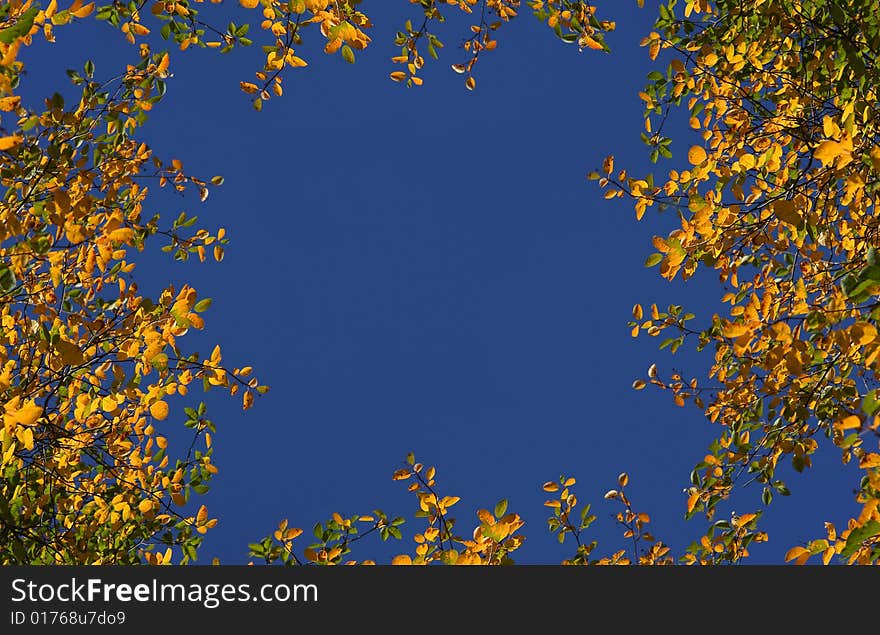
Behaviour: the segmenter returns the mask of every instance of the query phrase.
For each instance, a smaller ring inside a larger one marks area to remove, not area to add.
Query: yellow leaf
[[[814,155],[816,159],[820,160],[825,167],[832,164],[836,159],[844,153],[844,149],[840,142],[832,140],[826,140],[818,145],[814,151]]]
[[[410,556],[405,554],[401,554],[403,555],[398,555],[393,558],[391,564],[398,566],[403,566],[412,565],[412,560]]]
[[[27,450],[32,450],[34,446],[34,441],[33,432],[32,428],[29,427],[16,430],[16,436],[25,448]]]
[[[697,145],[693,145],[690,149],[687,156],[689,161],[692,165],[698,165],[704,162],[707,158],[707,154],[704,148]]]
[[[850,331],[853,341],[863,346],[872,342],[877,338],[877,329],[871,324],[867,322],[857,322],[851,327]]]
[[[117,228],[109,233],[107,236],[109,240],[122,242],[126,242],[130,241],[134,233],[134,230],[130,228]]]
[[[606,174],[610,175],[613,171],[614,165],[614,157],[610,155],[603,160],[603,170]]]
[[[699,492],[695,492],[689,496],[687,503],[687,509],[688,513],[692,512],[696,505],[699,499]]]
[[[0,468],[4,467],[12,462],[14,454],[16,450],[15,444],[9,444],[9,446],[3,454],[0,460]]]
[[[396,71],[391,73],[390,74],[390,78],[394,81],[398,82],[402,81],[406,79],[406,73],[402,71]]]
[[[10,135],[12,136],[0,137],[0,151],[5,151],[11,149],[20,144],[23,140],[22,136],[14,135]]]
[[[101,408],[106,412],[113,412],[117,407],[117,403],[115,399],[111,396],[106,396],[101,399]]]
[[[18,424],[25,426],[29,426],[33,425],[43,412],[43,409],[31,401],[13,413],[13,417]]]
[[[161,421],[167,418],[169,412],[169,408],[167,403],[161,400],[152,404],[149,409],[152,416],[156,419]]]
[[[70,243],[75,245],[85,240],[85,234],[82,227],[76,224],[67,224],[65,227],[65,236]]]
[[[875,171],[880,172],[880,146],[875,145],[870,152],[870,160]]]
[[[823,565],[828,565],[835,553],[835,550],[833,546],[829,546],[824,552],[822,558]]]
[[[553,492],[558,491],[559,485],[554,482],[550,481],[543,484],[542,489],[548,492]]]
[[[839,127],[835,123],[831,116],[826,115],[823,118],[822,126],[823,132],[825,136],[830,138],[839,135],[840,131]]]
[[[739,528],[745,525],[751,521],[756,518],[756,514],[752,513],[744,514],[736,519],[735,526]]]
[[[145,514],[150,512],[153,508],[153,503],[149,500],[144,499],[139,503],[138,508],[141,512]]]
[[[239,0],[240,5],[248,9],[252,9],[258,6],[260,0]]]

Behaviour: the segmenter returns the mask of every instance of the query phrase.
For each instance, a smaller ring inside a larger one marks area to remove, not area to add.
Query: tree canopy
[[[140,294],[134,253],[157,248],[176,260],[222,261],[228,234],[199,228],[197,217],[184,212],[173,218],[145,213],[147,199],[162,187],[204,199],[224,179],[190,174],[178,160],[158,157],[138,133],[164,96],[173,59],[193,46],[227,52],[242,46],[261,46],[266,61],[239,85],[257,112],[282,94],[315,49],[354,64],[370,44],[370,3],[359,0],[240,0],[253,22],[237,25],[219,0],[67,3],[13,0],[0,6],[0,324],[0,520],[0,563],[184,564],[195,560],[205,533],[218,522],[199,501],[217,470],[212,460],[213,423],[204,403],[184,409],[192,440],[185,455],[169,456],[167,439],[156,428],[169,415],[169,401],[184,399],[194,384],[235,395],[246,410],[267,390],[250,367],[225,365],[219,345],[206,355],[187,346],[188,331],[203,329],[210,302],[189,285],[169,285],[153,298]],[[716,509],[745,483],[760,482],[764,507],[789,490],[778,470],[781,461],[805,471],[820,448],[858,466],[861,477],[854,487],[860,515],[827,523],[825,534],[789,550],[786,561],[865,564],[880,561],[880,404],[875,373],[880,355],[880,260],[876,211],[880,166],[876,53],[880,46],[880,15],[863,0],[673,1],[658,4],[656,24],[640,43],[656,66],[640,96],[645,104],[643,141],[652,162],[665,166],[666,176],[633,175],[610,156],[590,174],[608,198],[630,198],[637,218],[650,224],[654,210],[674,214],[676,229],[656,236],[646,263],[668,281],[687,280],[701,268],[716,272],[718,297],[726,310],[703,323],[683,306],[633,306],[632,334],[659,338],[661,350],[691,347],[711,360],[708,375],[700,380],[650,369],[633,387],[667,389],[675,405],[700,408],[717,431],[705,457],[694,466],[681,508],[688,518],[708,520],[708,528],[684,553],[676,554],[647,529],[651,519],[631,502],[626,472],[604,497],[618,504],[625,546],[600,556],[588,530],[595,517],[574,493],[575,479],[565,475],[546,484],[549,532],[574,549],[564,564],[715,564],[740,562],[767,534],[760,529],[761,509],[716,520]],[[401,18],[389,79],[423,91],[422,68],[440,58],[448,13],[464,12],[470,26],[450,70],[462,76],[466,90],[477,90],[478,62],[494,50],[508,22],[529,11],[557,38],[582,50],[612,54],[613,5],[597,8],[579,0],[412,0],[418,19]],[[502,500],[491,510],[478,510],[475,527],[459,530],[451,510],[460,499],[439,490],[436,470],[410,455],[392,478],[406,484],[417,500],[415,546],[393,559],[396,564],[509,564],[523,540],[523,520]],[[118,28],[129,42],[131,61],[113,77],[97,78],[93,63],[67,74],[80,95],[73,102],[56,93],[39,106],[21,99],[31,42],[94,18]],[[274,534],[250,545],[250,557],[265,562],[336,564],[373,561],[349,555],[364,536],[401,539],[404,520],[373,509],[369,514],[333,517],[314,526],[314,542],[301,546],[302,530],[282,521]],[[701,139],[681,159],[673,155],[667,121],[682,112]]]

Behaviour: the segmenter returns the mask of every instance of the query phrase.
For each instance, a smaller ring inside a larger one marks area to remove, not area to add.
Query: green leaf
[[[508,503],[507,499],[503,499],[497,503],[494,509],[494,514],[496,518],[500,518],[504,516],[508,507]]]
[[[193,308],[195,312],[200,313],[205,311],[211,306],[212,302],[212,298],[204,298],[195,304]]]
[[[40,8],[36,6],[29,9],[25,12],[21,14],[15,24],[10,27],[0,31],[0,42],[6,44],[10,44],[18,38],[27,34],[33,26],[34,20]]]
[[[876,390],[872,390],[862,397],[862,410],[869,416],[874,415],[880,407],[880,402],[876,398]]]
[[[853,288],[849,291],[847,293],[848,298],[852,299],[856,299],[861,295],[870,287],[877,285],[879,281],[872,279],[868,278],[861,281]],[[845,286],[844,288],[845,292],[846,290]]]
[[[0,265],[0,292],[8,293],[15,288],[17,281],[11,269],[4,265]]]
[[[341,54],[344,60],[350,64],[354,64],[355,60],[355,56],[353,51],[350,46],[344,45],[341,50]]]
[[[841,556],[848,557],[855,553],[864,541],[876,535],[880,534],[880,522],[872,520],[862,526],[852,530],[847,539],[846,545],[841,552]]]
[[[655,266],[660,263],[663,259],[663,255],[660,253],[654,253],[649,255],[644,264],[645,267],[651,267]]]

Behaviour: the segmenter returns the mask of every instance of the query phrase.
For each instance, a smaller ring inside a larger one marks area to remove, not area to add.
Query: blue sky
[[[437,468],[441,492],[463,497],[456,509],[459,527],[474,526],[474,511],[505,497],[526,522],[519,563],[557,563],[574,550],[557,544],[546,530],[541,483],[564,474],[577,477],[579,499],[593,503],[601,554],[625,547],[612,503],[601,499],[621,471],[629,471],[631,499],[652,517],[652,531],[679,552],[705,530],[703,520],[683,521],[689,473],[717,431],[695,407],[677,408],[663,392],[630,388],[652,362],[702,378],[709,359],[690,350],[657,351],[658,339],[631,337],[627,325],[633,303],[684,304],[705,325],[722,294],[711,271],[686,282],[667,283],[643,264],[653,235],[668,232],[676,219],[650,211],[640,223],[625,200],[606,201],[585,175],[612,153],[633,175],[679,167],[693,138],[679,118],[672,120],[675,158],[653,167],[641,142],[642,103],[637,96],[652,65],[638,40],[650,30],[654,14],[631,3],[608,3],[599,13],[618,24],[608,55],[563,44],[526,12],[499,32],[499,46],[477,66],[477,90],[470,92],[448,65],[466,59],[457,45],[465,31],[450,24],[441,35],[447,47],[424,69],[425,86],[410,90],[390,81],[393,31],[416,12],[404,1],[362,3],[374,23],[373,42],[353,66],[321,54],[315,32],[302,51],[311,66],[287,73],[284,94],[255,113],[237,86],[262,64],[257,46],[225,56],[202,50],[174,51],[166,99],[154,111],[143,133],[160,156],[179,158],[191,173],[226,177],[205,202],[158,195],[156,210],[170,217],[185,208],[210,228],[225,227],[231,240],[223,263],[176,263],[158,253],[143,255],[136,274],[145,292],[188,281],[213,301],[205,332],[188,338],[197,350],[219,342],[230,365],[249,365],[272,390],[244,414],[238,399],[209,394],[219,475],[205,501],[221,522],[208,534],[199,562],[246,563],[247,544],[271,532],[282,518],[307,529],[332,513],[366,513],[377,507],[408,518],[406,539],[418,525],[414,497],[389,478],[408,451]],[[762,524],[771,541],[753,548],[753,563],[779,562],[789,547],[822,534],[824,519],[842,524],[854,512],[852,471],[841,466],[837,452],[819,450],[813,470],[789,479],[792,497],[775,499]],[[137,53],[103,23],[59,28],[55,45],[38,43],[22,56],[30,70],[22,85],[26,99],[38,99],[67,84],[64,70],[94,59],[98,76],[110,76]],[[410,539],[391,545],[367,540],[351,557],[383,559],[414,548]],[[760,507],[760,489],[755,486],[731,504],[741,514]],[[166,426],[183,419],[183,403],[174,403]],[[236,6],[219,10],[248,16]]]

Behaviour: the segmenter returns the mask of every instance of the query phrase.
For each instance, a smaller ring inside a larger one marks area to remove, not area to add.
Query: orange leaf
[[[811,554],[809,550],[803,547],[796,546],[791,548],[786,554],[784,559],[787,563],[792,560],[796,560],[796,564],[804,564]]]
[[[880,454],[876,453],[867,453],[860,459],[859,463],[859,467],[862,469],[872,468],[876,467],[880,467]]]
[[[168,74],[167,73],[170,63],[170,58],[167,52],[166,52],[161,59],[158,65],[157,69],[160,75],[160,76],[164,76]]]
[[[161,421],[167,418],[169,412],[169,408],[167,403],[161,400],[152,404],[149,409],[152,416],[156,419]]]
[[[841,430],[845,430],[856,429],[861,427],[861,421],[859,417],[855,415],[851,415],[841,420],[835,424],[835,428]]]
[[[6,112],[14,110],[19,107],[20,103],[20,96],[11,96],[9,97],[0,98],[0,111],[6,111]]]
[[[24,139],[20,136],[16,135],[13,135],[0,138],[0,151],[5,151],[11,149],[20,144]]]
[[[738,323],[730,323],[724,327],[722,332],[725,337],[736,338],[749,332],[749,327],[744,324]]]
[[[585,46],[591,49],[596,50],[602,50],[603,48],[602,44],[588,35],[582,35],[578,41],[579,46]]]
[[[94,3],[90,3],[76,10],[71,7],[70,13],[78,18],[84,18],[90,15],[94,9]]]
[[[405,566],[412,565],[412,560],[410,556],[405,554],[401,554],[403,555],[398,555],[393,558],[391,564],[398,566]]]
[[[704,162],[707,158],[707,154],[704,148],[697,145],[693,145],[690,149],[687,154],[689,162],[694,165],[698,165]]]

